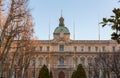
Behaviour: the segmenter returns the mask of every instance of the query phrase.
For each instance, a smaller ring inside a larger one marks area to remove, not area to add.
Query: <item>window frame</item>
[[[59,45],[59,51],[64,51],[64,45]]]

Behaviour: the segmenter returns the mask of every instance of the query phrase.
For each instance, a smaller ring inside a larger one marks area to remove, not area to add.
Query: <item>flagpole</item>
[[[73,21],[73,39],[75,42],[75,21]],[[74,70],[76,66],[75,64],[76,60],[75,49],[74,52]],[[74,46],[74,48],[75,48],[75,47]]]
[[[49,56],[48,54],[49,60],[49,66],[48,64],[49,72],[50,75],[50,17],[49,20],[49,32],[48,36],[49,42]]]

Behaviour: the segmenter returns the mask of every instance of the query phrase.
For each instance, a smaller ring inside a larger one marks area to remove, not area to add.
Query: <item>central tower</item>
[[[61,16],[59,20],[59,26],[55,28],[57,29],[54,30],[53,36],[54,34],[54,39],[57,40],[61,39],[64,40],[70,40],[70,33],[68,29],[65,25],[64,22],[64,18]]]

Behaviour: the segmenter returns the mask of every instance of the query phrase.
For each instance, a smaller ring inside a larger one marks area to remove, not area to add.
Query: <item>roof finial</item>
[[[59,20],[59,26],[64,26],[64,18],[62,16],[62,9],[61,11],[61,16]]]

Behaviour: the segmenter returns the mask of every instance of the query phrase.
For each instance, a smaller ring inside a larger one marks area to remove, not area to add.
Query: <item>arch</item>
[[[92,57],[88,57],[88,59],[87,57],[88,65],[92,65]]]
[[[62,71],[60,71],[58,75],[58,78],[65,78],[65,73]]]
[[[39,59],[39,65],[40,67],[43,63],[43,58],[41,56]]]
[[[81,62],[82,66],[85,66],[85,58],[83,57],[80,58],[80,64]]]
[[[47,56],[46,58],[46,65],[50,64],[49,63],[49,60]]]

